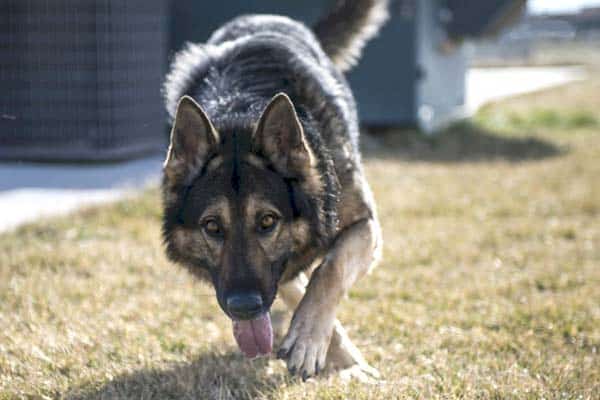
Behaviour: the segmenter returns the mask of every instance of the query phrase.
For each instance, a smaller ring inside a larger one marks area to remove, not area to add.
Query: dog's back
[[[356,109],[352,95],[342,73],[355,63],[365,42],[374,35],[387,16],[385,0],[339,1],[336,7],[316,24],[314,33],[303,24],[286,17],[271,15],[251,15],[238,17],[217,30],[205,44],[190,44],[176,56],[165,85],[166,105],[170,115],[174,115],[178,100],[184,95],[190,95],[204,108],[217,128],[254,123],[268,101],[278,92],[284,92],[290,96],[302,117],[316,121],[325,142],[330,145],[340,145],[335,136],[343,135],[346,142],[348,138],[355,150],[358,133]]]

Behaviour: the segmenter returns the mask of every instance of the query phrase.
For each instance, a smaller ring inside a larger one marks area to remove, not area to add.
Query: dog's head
[[[163,186],[165,211],[164,222],[164,237],[169,257],[214,285],[220,307],[235,321],[256,320],[267,313],[275,297],[279,281],[290,259],[322,240],[330,229],[323,219],[323,198],[325,187],[316,157],[290,100],[285,94],[279,94],[273,98],[253,127],[238,127],[219,132],[199,105],[189,97],[183,97],[179,103],[173,125],[170,146],[164,168]]]

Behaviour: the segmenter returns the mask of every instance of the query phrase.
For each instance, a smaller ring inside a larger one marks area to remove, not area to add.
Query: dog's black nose
[[[227,310],[233,317],[244,320],[248,320],[257,317],[262,312],[263,304],[262,298],[259,292],[255,291],[235,291],[228,295],[226,299]]]

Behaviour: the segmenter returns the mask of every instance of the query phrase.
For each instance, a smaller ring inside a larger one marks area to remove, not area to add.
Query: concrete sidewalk
[[[100,164],[88,165],[75,164],[71,165],[16,163],[0,163],[0,231],[5,231],[25,222],[32,221],[44,216],[63,214],[83,206],[116,200],[145,186],[158,183],[163,159],[162,157],[157,156],[144,159],[107,165]]]
[[[466,107],[469,113],[474,113],[485,104],[512,96],[541,90],[571,82],[585,79],[587,74],[583,67],[575,66],[568,67],[514,67],[492,68],[473,68],[468,71],[466,78]]]
[[[116,200],[129,193],[148,185],[158,183],[163,157],[156,156],[146,159],[107,165],[67,165],[10,163],[0,164],[0,231],[5,231],[25,222],[32,221],[44,216],[66,213],[82,206]],[[486,103],[515,95],[538,90],[585,78],[584,70],[578,67],[542,68],[495,68],[471,69],[467,76],[467,109],[472,113]]]

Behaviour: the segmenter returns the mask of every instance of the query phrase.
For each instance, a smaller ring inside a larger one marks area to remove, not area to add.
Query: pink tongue
[[[272,350],[273,335],[271,322],[269,313],[267,312],[252,320],[233,320],[233,330],[234,336],[240,348],[245,355],[250,358],[254,358],[258,355],[268,355]]]

